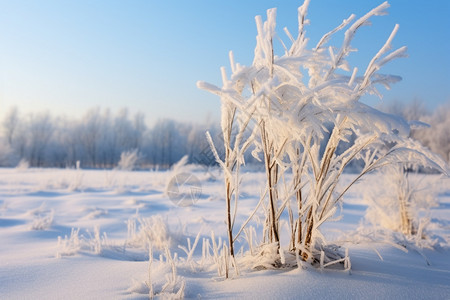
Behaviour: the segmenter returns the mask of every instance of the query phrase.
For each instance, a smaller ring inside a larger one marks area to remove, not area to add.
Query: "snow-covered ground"
[[[432,223],[429,228],[438,238],[435,250],[411,251],[406,252],[389,244],[366,243],[356,233],[367,207],[361,193],[371,185],[370,181],[363,181],[349,191],[341,211],[342,219],[325,225],[323,231],[329,241],[346,241],[351,261],[351,271],[321,270],[310,267],[275,270],[253,270],[241,264],[239,277],[231,269],[232,279],[226,280],[219,276],[214,260],[211,232],[215,234],[215,241],[226,238],[222,176],[215,172],[213,176],[201,169],[191,170],[200,183],[202,192],[195,195],[195,204],[188,206],[175,205],[169,198],[165,188],[175,174],[171,171],[163,172],[137,171],[50,169],[0,169],[0,299],[148,299],[150,281],[154,294],[171,297],[184,287],[184,298],[208,298],[303,299],[308,298],[331,299],[448,299],[450,295],[450,179],[440,181],[439,205],[431,210]],[[242,193],[236,225],[242,224],[255,206],[264,187],[264,173],[252,172],[244,175]],[[150,266],[148,245],[152,244],[153,258]],[[247,244],[241,237],[237,248]],[[199,243],[194,247],[194,241],[199,233]],[[258,214],[252,226],[258,226]],[[424,180],[434,177],[428,174]],[[194,250],[189,258],[190,247]]]

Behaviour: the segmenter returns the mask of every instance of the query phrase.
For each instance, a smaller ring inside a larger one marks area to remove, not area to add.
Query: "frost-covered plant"
[[[139,248],[143,248],[147,247],[149,242],[151,243],[153,247],[157,249],[162,250],[166,247],[170,247],[174,241],[178,239],[176,234],[171,232],[168,226],[166,221],[160,216],[154,216],[147,218],[138,218],[138,224],[136,223],[136,219],[129,219],[127,223],[128,231],[128,236],[126,244],[127,246]]]
[[[45,202],[38,207],[27,212],[29,215],[33,216],[33,220],[31,225],[30,228],[32,230],[46,230],[50,228],[53,222],[54,216],[54,210],[52,209],[46,209],[46,205]]]
[[[216,160],[224,171],[225,189],[226,215],[227,232],[229,244],[230,255],[234,258],[234,240],[233,231],[239,195],[240,176],[240,166],[245,164],[244,158],[244,154],[251,144],[255,131],[250,137],[244,138],[248,126],[252,116],[252,112],[239,110],[237,106],[231,98],[227,98],[228,96],[224,94],[225,99],[222,99],[222,106],[221,127],[223,139],[224,153],[223,158],[221,158],[214,144],[209,132],[207,132],[207,139],[210,145]],[[221,68],[224,89],[231,88],[225,72],[225,68]],[[233,61],[232,51],[230,53],[230,60]],[[234,199],[234,210],[231,206]],[[208,86],[206,83],[202,85]]]
[[[376,226],[401,233],[408,237],[416,236],[419,240],[426,238],[424,230],[429,221],[430,208],[438,205],[436,196],[434,193],[433,186],[428,182],[423,181],[411,176],[417,174],[411,174],[401,165],[390,165],[381,170],[376,187],[365,194],[365,199],[368,203],[369,207],[365,217],[366,221]]]
[[[147,294],[150,299],[183,299],[184,297],[186,282],[183,277],[178,275],[179,260],[176,253],[172,254],[167,246],[165,247],[164,252],[160,254],[160,261],[154,260],[152,247],[149,244],[149,254],[148,277],[145,282],[134,280],[133,284],[127,291],[131,293]],[[164,274],[164,277],[160,276]]]
[[[54,216],[54,212],[55,211],[51,210],[40,214],[35,214],[31,227],[32,230],[46,230],[50,228],[53,222]]]
[[[174,174],[179,173],[185,172],[189,172],[190,171],[190,167],[188,165],[189,156],[185,155],[179,161],[172,165],[171,170]]]
[[[27,170],[29,167],[29,162],[25,159],[21,159],[17,165],[16,168],[18,170]]]
[[[117,253],[119,252],[123,252],[123,247],[116,246],[111,243],[110,242],[105,232],[101,235],[99,227],[94,227],[93,233],[86,229],[86,236],[80,233],[80,229],[72,228],[70,236],[65,235],[65,237],[58,236],[58,250],[56,254],[57,259],[63,256],[70,256],[74,255],[83,251],[91,252],[97,255],[102,255],[105,250],[111,250]]]
[[[170,264],[171,270],[171,274],[166,274],[166,282],[163,286],[161,292],[162,295],[167,296],[166,294],[170,295],[175,299],[180,299],[184,298],[184,292],[186,283],[183,278],[177,275],[177,268],[175,262],[177,259],[177,254],[175,253],[173,258],[168,247],[166,247],[165,249],[166,263]]]
[[[140,158],[140,155],[137,148],[133,150],[125,151],[121,153],[119,162],[118,163],[117,167],[119,170],[132,171],[136,166]]]
[[[63,256],[70,256],[74,255],[80,251],[82,247],[82,238],[80,238],[79,233],[79,227],[78,229],[72,228],[70,236],[66,235],[63,239],[61,236],[58,236],[58,250],[56,254],[56,258],[61,258]]]
[[[73,175],[67,188],[69,192],[78,191],[82,189],[82,184],[84,175],[81,170],[80,165],[80,161],[77,161],[76,164],[76,170],[74,171],[74,175]]]
[[[276,32],[276,9],[268,9],[265,23],[259,15],[256,20],[258,34],[254,59],[251,66],[243,66],[235,62],[230,52],[231,78],[227,78],[222,67],[223,83],[222,88],[198,81],[198,87],[219,95],[222,103],[222,130],[228,134],[233,128],[231,115],[239,114],[252,120],[244,123],[255,133],[249,140],[255,147],[254,156],[258,159],[262,155],[267,177],[266,190],[266,201],[262,206],[266,214],[264,233],[266,243],[280,245],[280,219],[284,211],[288,210],[290,225],[290,249],[299,254],[304,261],[320,261],[324,265],[334,258],[323,255],[326,242],[319,228],[325,222],[331,220],[345,194],[352,185],[363,176],[376,169],[391,163],[412,163],[446,170],[445,164],[418,143],[408,138],[410,128],[407,122],[397,117],[383,113],[360,102],[360,98],[365,94],[381,95],[376,87],[380,84],[389,89],[391,84],[401,80],[398,76],[379,74],[379,69],[391,60],[406,56],[406,46],[392,51],[392,41],[400,26],[396,25],[385,43],[370,61],[362,75],[357,68],[351,68],[345,58],[355,49],[351,47],[351,42],[360,27],[368,24],[371,17],[385,14],[389,4],[385,2],[355,21],[355,15],[351,15],[337,27],[324,35],[314,48],[308,49],[304,26],[310,22],[305,18],[310,0],[306,0],[298,10],[299,27],[296,39],[285,27],[288,43],[281,42],[285,53],[279,56],[275,54],[273,42],[278,36]],[[340,186],[340,178],[347,166],[355,160],[361,161],[363,165],[360,173],[346,186]],[[330,37],[347,26],[341,47],[328,46]],[[216,158],[226,172],[231,173],[226,156],[224,161]],[[227,212],[229,216],[229,196],[227,175],[225,180],[226,186]],[[287,183],[282,180],[287,172],[292,173],[292,183]],[[232,155],[228,160],[233,165],[239,161]],[[239,156],[247,149],[237,145]],[[225,148],[229,148],[232,142],[224,140]],[[234,229],[228,221],[228,235]],[[236,190],[235,199],[239,197]]]

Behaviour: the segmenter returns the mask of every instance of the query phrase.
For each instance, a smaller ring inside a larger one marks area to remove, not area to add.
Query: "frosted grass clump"
[[[160,216],[154,216],[147,218],[141,218],[137,219],[138,222],[136,223],[136,219],[129,219],[127,223],[128,231],[128,236],[127,240],[126,245],[130,247],[140,248],[144,248],[148,247],[148,244],[151,243],[153,247],[157,249],[162,250],[167,247],[171,247],[179,238],[177,234],[170,231],[166,221]]]
[[[80,234],[80,229],[72,228],[70,236],[66,235],[63,239],[61,236],[58,236],[58,244],[57,246],[58,250],[56,256],[58,258],[65,256],[72,256],[77,254],[83,251],[91,252],[97,255],[101,255],[104,249],[109,248],[115,248],[108,240],[106,233],[101,234],[99,227],[95,227],[92,235],[91,231],[86,231],[87,236]]]
[[[18,170],[22,170],[20,171],[27,170],[29,167],[29,162],[25,159],[21,159],[17,165],[16,168]]]
[[[30,228],[33,230],[46,230],[50,229],[53,223],[54,217],[54,212],[55,211],[51,210],[40,214],[36,214],[34,218]]]
[[[117,169],[122,170],[128,171],[132,171],[136,166],[140,158],[140,155],[137,148],[133,150],[125,151],[121,153],[119,163],[118,161]]]
[[[335,258],[326,248],[327,242],[320,229],[323,223],[332,220],[348,189],[363,176],[381,167],[394,163],[404,163],[434,168],[447,173],[447,167],[444,162],[417,142],[409,138],[410,126],[408,122],[396,116],[383,113],[358,101],[364,94],[374,94],[380,96],[379,85],[389,89],[392,84],[402,79],[398,76],[382,74],[378,71],[390,61],[406,56],[406,46],[392,50],[392,42],[399,28],[396,24],[390,35],[361,73],[359,67],[351,67],[346,58],[355,49],[350,45],[359,27],[370,24],[370,17],[385,15],[389,5],[386,1],[358,19],[352,14],[338,26],[323,36],[315,46],[309,47],[305,29],[310,21],[306,18],[309,0],[298,9],[298,33],[295,38],[285,27],[286,42],[280,39],[284,52],[279,55],[275,53],[273,42],[280,36],[276,31],[276,9],[268,9],[266,22],[260,15],[256,17],[257,36],[253,63],[249,67],[236,63],[232,51],[230,55],[231,76],[227,75],[225,68],[221,68],[223,84],[221,88],[205,82],[197,82],[198,87],[221,97],[221,122],[225,155],[220,157],[211,137],[207,136],[217,161],[224,171],[225,177],[226,222],[230,255],[234,256],[233,243],[249,223],[257,210],[262,209],[266,217],[263,230],[264,244],[277,245],[279,257],[281,236],[287,234],[290,240],[288,249],[304,261],[325,265],[344,258]],[[239,167],[245,163],[244,154],[251,150],[253,156],[264,163],[266,172],[266,183],[265,192],[249,218],[235,231],[240,180]],[[340,179],[345,169],[356,160],[362,165],[360,171],[348,185],[342,186]],[[341,46],[329,45],[330,37],[347,27]],[[280,219],[286,212],[289,217],[289,229],[286,233],[281,230]],[[286,181],[284,174],[292,174],[292,180]]]
[[[437,195],[436,182],[424,181],[421,175],[410,172],[404,167],[400,165],[390,165],[379,171],[378,181],[374,183],[376,187],[371,189],[363,196],[368,205],[365,220],[377,232],[385,237],[402,235],[402,237],[397,237],[392,241],[400,244],[408,241],[416,246],[420,248],[431,248],[434,243],[427,228],[431,221],[431,208],[438,206]]]
[[[155,269],[154,264],[153,251],[151,246],[149,246],[149,255],[148,276],[147,281],[143,282],[134,280],[133,284],[127,291],[128,293],[147,294],[149,299],[159,298],[160,299],[184,299],[185,293],[186,282],[183,277],[178,275],[177,271],[178,257],[176,253],[172,255],[168,247],[165,248],[164,253],[160,255],[160,260],[155,263],[159,263]],[[161,273],[165,275],[163,280]]]

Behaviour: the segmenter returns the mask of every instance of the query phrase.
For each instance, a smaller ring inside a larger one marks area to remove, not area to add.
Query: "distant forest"
[[[169,119],[160,119],[152,127],[148,127],[144,114],[140,113],[131,116],[127,109],[122,109],[114,114],[108,109],[92,108],[78,119],[70,119],[54,116],[47,112],[23,115],[17,108],[12,108],[1,121],[0,152],[0,167],[15,167],[21,160],[33,167],[75,167],[78,161],[82,168],[112,168],[117,166],[123,153],[136,152],[138,157],[137,166],[141,168],[167,168],[181,159],[184,155],[189,155],[189,162],[207,165],[216,164],[204,133],[209,130],[217,145],[221,145],[219,123],[196,123],[180,122]],[[384,108],[384,111],[400,115],[409,121],[416,120],[429,124],[429,128],[414,129],[411,133],[412,137],[421,141],[423,145],[442,156],[446,161],[450,161],[450,105],[440,107],[433,112],[428,112],[421,101],[414,101],[407,105],[396,102]],[[250,163],[257,162],[250,154],[246,159]],[[218,147],[219,155],[222,150]]]
[[[125,107],[114,114],[108,109],[93,108],[87,111],[80,119],[70,119],[52,116],[49,112],[21,115],[17,108],[12,108],[1,122],[0,166],[16,166],[20,160],[25,160],[33,167],[75,167],[78,161],[82,168],[111,168],[116,167],[123,153],[137,150],[139,158],[137,165],[144,168],[151,167],[167,168],[179,160],[185,155],[189,156],[191,163],[214,164],[214,159],[209,156],[209,147],[205,137],[206,130],[210,130],[214,136],[217,131],[217,124],[198,124],[178,122],[170,119],[163,119],[156,122],[153,127],[148,128],[144,113],[138,113],[132,116]]]

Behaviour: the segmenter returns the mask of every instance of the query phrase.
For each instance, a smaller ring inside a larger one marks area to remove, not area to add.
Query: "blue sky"
[[[202,121],[219,116],[219,98],[197,89],[195,83],[199,80],[220,84],[220,66],[228,66],[228,51],[233,49],[237,63],[248,65],[252,62],[256,31],[254,15],[264,15],[267,8],[278,7],[277,32],[284,38],[281,29],[286,26],[293,32],[297,30],[297,8],[303,1],[244,1],[240,0],[220,1],[193,0],[189,1],[113,1],[107,0],[49,1],[26,1],[0,0],[0,117],[12,106],[16,106],[24,113],[48,110],[54,115],[80,116],[89,108],[97,106],[114,110],[127,106],[131,112],[144,112],[150,124],[160,118],[171,118],[186,121]],[[407,102],[416,98],[422,100],[431,110],[450,100],[450,1],[420,1],[392,0],[389,15],[372,18],[372,26],[362,28],[352,45],[360,50],[351,55],[351,64],[363,70],[370,59],[383,44],[397,22],[401,26],[393,44],[395,48],[408,45],[409,58],[394,61],[382,71],[402,76],[403,80],[388,91],[381,88],[385,102],[396,100]],[[306,28],[311,47],[325,33],[335,27],[352,13],[361,16],[383,1],[335,0],[311,0],[308,17],[312,24]],[[341,36],[337,36],[333,43],[340,46]]]

